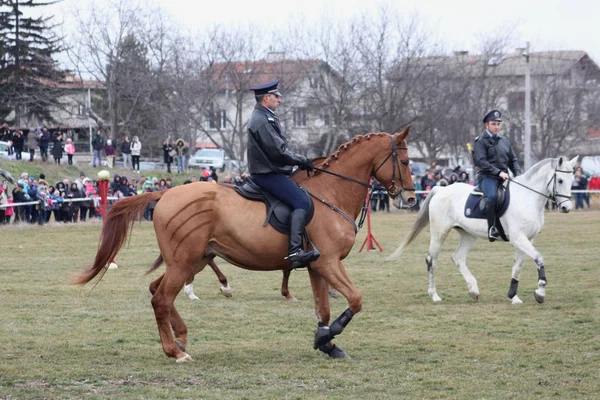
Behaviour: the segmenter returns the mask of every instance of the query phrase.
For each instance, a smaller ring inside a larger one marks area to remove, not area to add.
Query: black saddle
[[[486,213],[485,211],[487,202],[487,198],[479,185],[478,184],[472,191],[466,203],[465,210],[465,216],[469,218],[486,218]],[[506,210],[510,202],[510,191],[502,185],[499,185],[497,192],[497,198],[496,211],[498,216],[501,216]],[[483,213],[482,217],[479,216],[479,212]]]
[[[243,186],[235,186],[235,191],[243,197],[250,200],[257,201],[261,201],[265,204],[267,215],[263,227],[269,224],[280,233],[288,235],[290,231],[289,221],[292,210],[288,205],[282,202],[274,196],[263,190],[248,177]],[[310,206],[306,218],[306,225],[310,222],[314,215],[314,205],[308,192],[303,187],[301,189],[303,193],[309,200]]]
[[[464,210],[464,217],[478,219],[487,219],[486,206],[487,202],[487,198],[479,186],[477,186],[472,191],[467,199]],[[499,185],[497,192],[496,219],[495,227],[499,230],[501,238],[506,241],[508,241],[504,232],[504,230],[500,221],[500,217],[506,212],[510,202],[510,193],[509,186],[505,188],[503,185]]]

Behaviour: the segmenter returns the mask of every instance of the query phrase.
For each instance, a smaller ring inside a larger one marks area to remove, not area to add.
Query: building
[[[336,129],[336,117],[332,108],[315,100],[319,93],[332,89],[341,84],[341,79],[325,62],[318,60],[295,60],[285,59],[284,53],[270,53],[265,60],[214,63],[202,72],[202,79],[205,83],[204,92],[205,100],[197,111],[203,113],[202,126],[197,128],[199,132],[197,140],[202,142],[211,141],[224,148],[231,158],[244,160],[246,156],[246,145],[247,123],[256,103],[253,92],[248,88],[275,80],[280,79],[279,89],[283,95],[283,100],[277,111],[290,144],[296,150],[311,156],[320,156],[322,138]]]

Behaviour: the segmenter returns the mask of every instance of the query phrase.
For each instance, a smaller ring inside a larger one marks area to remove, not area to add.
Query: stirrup
[[[301,250],[290,254],[283,259],[289,260],[291,264],[293,269],[305,267],[309,263],[318,259],[321,253],[316,249],[308,251]]]
[[[490,242],[494,242],[496,240],[500,238],[499,232],[495,226],[493,226],[489,228],[488,234],[488,238]]]

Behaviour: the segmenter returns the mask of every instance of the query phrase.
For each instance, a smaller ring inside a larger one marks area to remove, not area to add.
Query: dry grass
[[[353,358],[333,361],[311,348],[315,325],[308,273],[299,270],[292,275],[291,290],[301,301],[287,304],[279,294],[280,273],[252,273],[220,263],[235,292],[232,299],[218,295],[218,283],[211,271],[205,271],[196,278],[196,292],[202,300],[192,302],[180,295],[176,303],[189,328],[192,363],[179,366],[162,353],[147,287],[158,275],[144,276],[144,271],[158,255],[152,225],[145,222],[135,228],[130,245],[117,258],[122,268],[110,271],[94,290],[66,285],[69,274],[92,262],[101,224],[93,223],[63,226],[0,228],[1,277],[0,300],[0,398],[22,399],[57,398],[90,399],[176,399],[180,398],[267,399],[443,399],[595,399],[600,392],[598,319],[598,231],[600,212],[548,214],[546,227],[536,242],[545,259],[549,283],[546,303],[539,306],[531,296],[538,278],[533,262],[527,260],[519,290],[525,305],[512,307],[506,297],[513,254],[508,244],[479,243],[469,257],[469,267],[480,283],[481,302],[473,303],[461,276],[449,259],[458,239],[453,234],[444,247],[437,276],[438,291],[445,302],[433,305],[428,296],[425,257],[428,241],[427,231],[395,263],[384,260],[414,220],[414,215],[399,213],[373,215],[374,233],[385,252],[357,253],[367,232],[360,231],[354,250],[344,264],[364,297],[364,308],[336,342]],[[334,316],[346,309],[344,299],[331,301]]]

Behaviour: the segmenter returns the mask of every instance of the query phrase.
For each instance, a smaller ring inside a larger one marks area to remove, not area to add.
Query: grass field
[[[160,272],[143,275],[158,254],[152,224],[144,223],[135,227],[130,245],[118,255],[119,270],[110,270],[95,289],[67,286],[68,275],[89,264],[95,255],[100,223],[0,228],[0,399],[263,399],[600,399],[599,270],[600,212],[547,213],[546,227],[535,242],[545,259],[548,282],[546,302],[540,305],[532,298],[538,276],[533,262],[527,259],[518,292],[525,304],[513,307],[507,298],[513,254],[509,244],[479,242],[469,257],[469,267],[479,282],[481,301],[473,303],[462,277],[449,259],[458,239],[454,233],[445,244],[437,274],[437,289],[444,302],[434,305],[427,294],[426,256],[429,232],[424,232],[397,262],[385,260],[416,217],[410,213],[373,214],[373,232],[385,252],[357,253],[367,229],[360,231],[353,251],[344,264],[364,298],[364,308],[336,341],[352,359],[332,360],[312,348],[315,319],[307,271],[294,272],[289,286],[300,302],[286,303],[279,293],[281,274],[249,272],[220,263],[234,290],[232,299],[221,297],[215,275],[209,269],[196,276],[195,291],[202,300],[191,302],[181,294],[176,303],[189,328],[189,351],[195,362],[180,365],[163,355],[147,288]],[[345,299],[332,300],[332,315],[338,316],[346,307]]]

